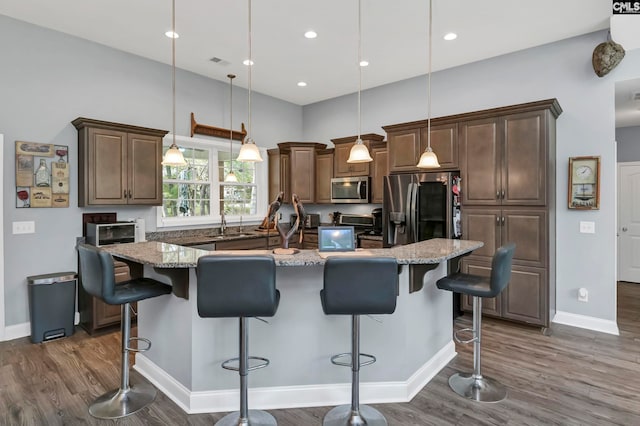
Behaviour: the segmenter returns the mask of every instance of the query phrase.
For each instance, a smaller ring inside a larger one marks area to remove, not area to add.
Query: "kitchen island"
[[[197,314],[195,268],[199,257],[208,254],[272,254],[266,250],[210,252],[166,243],[146,242],[103,247],[120,260],[144,265],[144,275],[174,284],[174,295],[145,300],[138,303],[138,335],[153,340],[151,351],[136,355],[135,368],[188,413],[235,411],[239,403],[237,374],[220,368],[222,361],[238,355],[238,320],[233,318],[203,319]],[[276,284],[282,295],[276,315],[267,322],[249,321],[249,355],[268,357],[272,363],[266,368],[254,371],[249,376],[249,399],[251,408],[264,409],[338,405],[350,401],[350,369],[331,365],[330,356],[350,350],[350,316],[324,316],[319,296],[322,285],[324,259],[314,250],[301,250],[295,255],[273,255],[277,265]],[[435,281],[446,274],[446,261],[469,253],[483,245],[479,241],[435,239],[413,244],[386,249],[368,249],[369,255],[395,257],[400,265],[397,307],[395,314],[376,317],[377,321],[363,318],[361,324],[361,352],[375,354],[378,362],[361,370],[361,403],[407,402],[456,355],[452,336],[452,293],[435,289]]]

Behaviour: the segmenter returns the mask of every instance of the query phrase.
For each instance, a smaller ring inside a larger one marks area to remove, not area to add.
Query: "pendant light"
[[[427,140],[427,147],[421,156],[417,165],[418,168],[439,168],[440,166],[436,155],[431,148],[431,79],[432,57],[432,0],[429,0],[429,22],[428,45],[429,49],[428,60],[428,97]]]
[[[358,130],[356,142],[351,148],[349,157],[346,163],[357,163],[372,162],[373,160],[366,145],[365,146],[361,138],[361,82],[362,78],[361,39],[361,0],[358,0],[358,59],[357,61],[359,73],[357,103],[358,101]]]
[[[229,130],[230,136],[229,140],[230,146],[230,170],[225,178],[225,182],[239,182],[233,170],[233,103],[232,99],[233,94],[232,90],[233,84],[232,85],[233,80],[236,76],[233,74],[228,74],[227,77],[229,78],[230,84],[230,132]]]
[[[175,82],[176,78],[175,41],[177,37],[175,30],[175,0],[172,0],[172,29],[171,33],[172,47],[172,121],[172,143],[163,158],[162,165],[171,166],[184,166],[187,164],[182,153],[177,145],[175,140],[176,132],[176,86]]]
[[[248,134],[245,142],[243,140],[238,156],[237,161],[250,162],[262,162],[263,160],[259,150],[251,136],[252,136],[251,105],[252,81],[252,68],[253,64],[252,55],[252,42],[251,9],[251,0],[248,0],[248,24],[249,46],[249,57],[246,65],[249,67],[248,78]]]

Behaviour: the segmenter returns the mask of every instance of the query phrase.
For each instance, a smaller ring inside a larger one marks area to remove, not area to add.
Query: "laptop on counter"
[[[356,250],[356,238],[353,226],[320,226],[318,229],[318,250],[319,254],[323,259],[329,256],[344,255],[371,255],[371,252],[364,250]]]

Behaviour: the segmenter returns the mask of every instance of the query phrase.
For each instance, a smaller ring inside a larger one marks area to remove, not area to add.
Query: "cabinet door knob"
[[[623,232],[627,232],[628,228],[627,227],[623,227],[622,230]]]
[[[496,191],[496,199],[500,199],[500,191]]]
[[[500,224],[500,218],[498,215],[496,218],[496,225],[499,226]]]
[[[127,189],[123,190],[123,198],[125,198],[126,200],[127,196],[127,190],[125,190]]]
[[[128,198],[130,199],[132,198],[132,194],[130,188],[128,191]]]
[[[501,222],[503,226],[505,223],[505,218],[504,215],[501,219]]]
[[[501,199],[504,199],[505,197],[505,190],[502,190],[501,193]]]

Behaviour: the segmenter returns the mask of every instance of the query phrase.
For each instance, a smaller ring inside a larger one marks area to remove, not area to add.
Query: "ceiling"
[[[358,87],[357,53],[358,49],[357,0],[260,0],[252,2],[252,56],[255,63],[252,73],[253,90],[300,105],[304,105],[355,92]],[[607,28],[611,14],[611,2],[607,0],[539,0],[526,2],[509,0],[433,0],[433,72]],[[73,35],[167,64],[171,64],[171,40],[163,34],[171,28],[171,0],[121,0],[99,1],[73,0],[5,0],[0,3],[0,14]],[[176,42],[177,67],[227,83],[226,75],[232,73],[238,76],[233,84],[248,87],[248,68],[241,63],[248,57],[248,0],[176,0],[176,30],[181,36]],[[362,72],[362,85],[364,89],[425,74],[427,70],[428,1],[423,0],[362,0],[362,58],[371,62]],[[443,41],[443,35],[450,31],[459,34],[455,41]],[[319,37],[309,40],[302,35],[309,29],[315,30]],[[306,81],[307,87],[297,87],[298,81]],[[223,60],[218,63],[211,62],[213,56]]]

